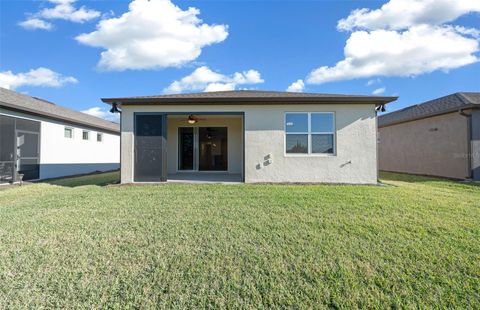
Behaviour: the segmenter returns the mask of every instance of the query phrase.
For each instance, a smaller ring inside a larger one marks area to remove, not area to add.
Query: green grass
[[[0,191],[0,308],[150,308],[155,307],[198,308],[268,308],[273,307],[290,308],[442,308],[449,307],[478,309],[480,305],[480,187],[451,181],[384,173],[383,182],[396,186],[287,185],[189,185],[103,186],[116,181],[118,173],[110,173],[25,186]]]

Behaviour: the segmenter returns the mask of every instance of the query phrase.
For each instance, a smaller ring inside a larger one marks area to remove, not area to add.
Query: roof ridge
[[[457,92],[453,95],[456,95],[464,104],[468,104],[470,103],[470,99],[469,101],[467,97],[465,97],[465,95],[461,92]]]

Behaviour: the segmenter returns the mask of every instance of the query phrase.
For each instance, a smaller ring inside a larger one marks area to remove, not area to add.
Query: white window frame
[[[293,112],[284,112],[284,156],[287,157],[332,157],[337,156],[337,151],[336,127],[336,113],[328,111],[326,112],[306,112],[297,111]],[[311,114],[331,114],[333,117],[333,132],[311,132]],[[329,134],[333,136],[333,153],[312,153],[312,135],[316,134]],[[300,134],[307,135],[308,149],[308,153],[287,153],[287,146],[286,139],[288,134]],[[308,125],[307,132],[287,132],[287,114],[308,114],[307,119]]]
[[[72,127],[65,126],[64,129],[64,138],[67,139],[74,139],[74,128]],[[70,130],[71,132],[71,137],[67,137],[65,136],[65,132],[66,130]]]
[[[85,141],[89,141],[90,139],[90,131],[86,130],[82,130],[82,140]],[[84,133],[87,133],[87,139],[84,138]]]
[[[97,142],[102,143],[103,141],[103,133],[97,132],[96,139]],[[99,139],[100,136],[100,141]]]

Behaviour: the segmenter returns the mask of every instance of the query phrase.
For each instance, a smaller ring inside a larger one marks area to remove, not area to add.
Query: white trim
[[[285,111],[284,114],[284,157],[337,157],[336,120],[336,113],[333,111],[312,112],[300,111]],[[311,132],[311,114],[333,114],[333,132]],[[307,153],[287,153],[286,146],[286,139],[288,134],[307,135]],[[333,139],[333,153],[312,153],[312,135],[319,135],[321,134],[328,135],[332,135]],[[287,132],[287,125],[286,118],[287,114],[307,114],[307,132]]]

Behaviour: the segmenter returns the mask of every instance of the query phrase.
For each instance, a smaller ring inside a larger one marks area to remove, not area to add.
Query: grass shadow
[[[120,175],[119,171],[113,171],[109,172],[96,172],[91,174],[78,176],[59,178],[40,181],[43,183],[47,183],[53,185],[68,187],[75,187],[92,185],[95,186],[106,186],[116,184],[118,184],[120,180]]]
[[[394,172],[380,171],[380,178],[382,182],[396,181],[410,183],[426,183],[434,185],[434,184],[443,185],[462,185],[474,187],[479,187],[480,183],[476,182],[466,181],[446,178],[430,176],[426,176]]]

